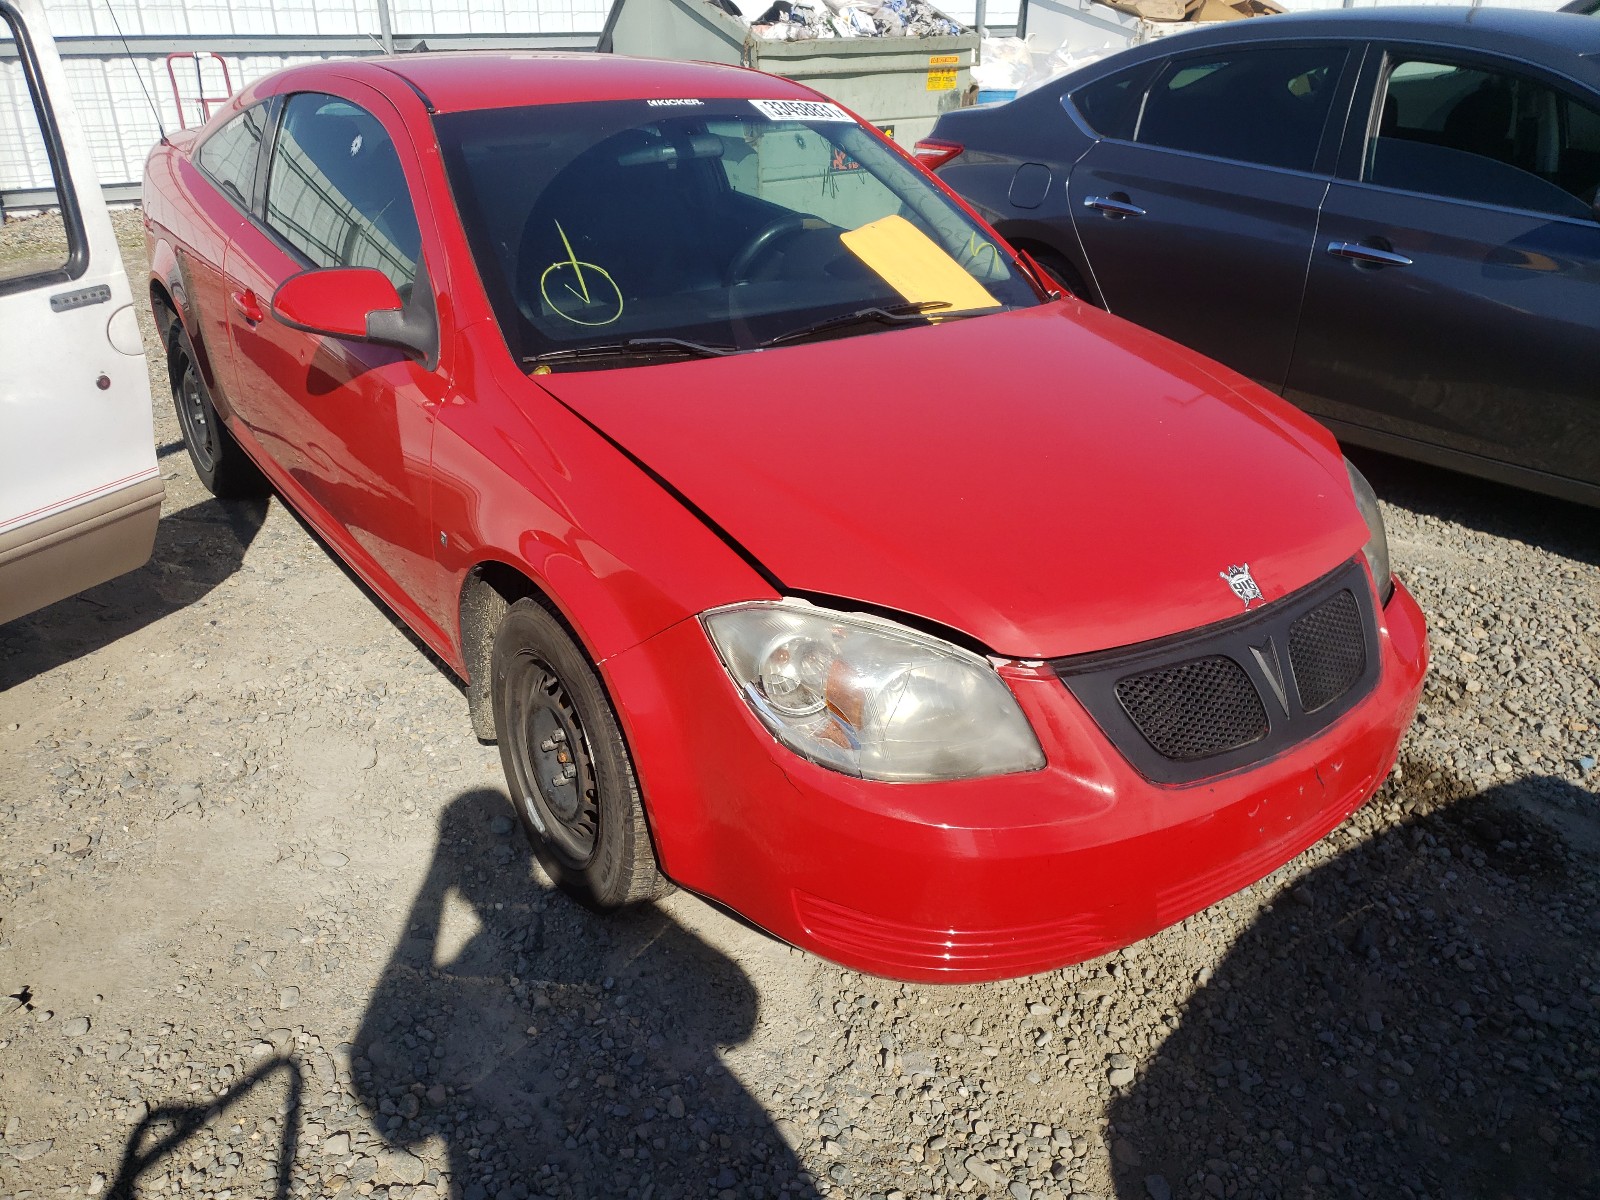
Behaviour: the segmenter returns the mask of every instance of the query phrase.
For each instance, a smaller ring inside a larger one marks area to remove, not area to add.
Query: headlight
[[[952,780],[1040,769],[1046,764],[1039,743],[1009,688],[986,659],[932,637],[871,616],[839,614],[796,601],[740,604],[707,612],[700,620],[748,704],[780,742],[810,760],[849,775],[884,781]]]
[[[1376,496],[1370,484],[1362,473],[1346,458],[1345,463],[1357,505],[1369,529],[1369,537],[1363,551],[1377,587],[1380,603],[1386,605],[1393,592],[1393,585],[1385,527]]]

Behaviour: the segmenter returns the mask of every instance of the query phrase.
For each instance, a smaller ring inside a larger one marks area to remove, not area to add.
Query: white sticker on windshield
[[[749,102],[767,117],[774,120],[835,122],[854,123],[854,119],[837,105],[827,102],[803,100],[759,100],[753,99]]]

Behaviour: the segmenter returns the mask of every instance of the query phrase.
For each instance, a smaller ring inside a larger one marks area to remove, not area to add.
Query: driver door
[[[424,245],[406,159],[411,154],[397,113],[377,94],[351,98],[307,91],[286,97],[272,147],[261,219],[242,232],[227,251],[228,324],[234,352],[237,415],[299,494],[303,508],[392,606],[430,623],[443,587],[434,552],[430,500],[430,455],[435,415],[448,387],[440,370],[393,348],[345,341],[292,329],[271,315],[271,297],[284,279],[313,267],[373,267],[386,273],[403,297],[431,301],[425,263]]]

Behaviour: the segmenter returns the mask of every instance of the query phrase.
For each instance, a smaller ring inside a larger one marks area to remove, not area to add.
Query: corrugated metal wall
[[[304,35],[376,33],[379,27],[378,8],[373,0],[109,0],[54,0],[49,7],[49,18],[55,37],[118,36],[118,27],[124,36],[243,35]]]
[[[168,73],[167,55],[174,51],[217,50],[225,57],[234,89],[291,63],[343,55],[380,52],[380,17],[376,0],[52,0],[47,15],[65,61],[70,88],[91,143],[103,184],[137,184],[145,157],[159,135],[152,103],[169,129],[199,120],[193,64],[180,65],[178,100]],[[468,45],[468,39],[591,48],[604,22],[608,0],[390,0],[393,35],[401,49],[430,38],[447,45]],[[0,194],[50,188],[51,179],[41,154],[20,66],[14,57],[0,59]],[[1016,21],[1018,0],[989,0],[986,19],[991,26],[1009,26]],[[969,23],[974,19],[975,0],[936,3],[955,20]]]
[[[167,53],[182,50],[221,50],[235,88],[288,64],[335,56],[379,52],[380,17],[377,0],[52,0],[48,16],[63,53],[70,86],[105,185],[137,184],[146,154],[159,135],[152,102],[169,128],[194,123],[200,118],[193,64],[179,70],[178,98],[168,73]],[[407,49],[423,38],[463,46],[471,39],[590,48],[604,22],[608,0],[389,0],[395,43]],[[50,187],[50,176],[40,151],[19,63],[0,58],[0,194]],[[1018,17],[1018,0],[988,0],[985,22],[992,28],[1012,27]],[[953,0],[937,5],[957,21],[973,22],[976,0]],[[1279,0],[1292,9],[1341,7],[1345,0]],[[1502,6],[1553,8],[1562,0],[1492,0]],[[1353,0],[1359,6],[1394,0]]]
[[[136,183],[141,177],[144,158],[159,136],[152,101],[170,129],[199,119],[193,64],[178,66],[179,101],[168,73],[167,53],[183,50],[221,50],[234,89],[286,65],[321,58],[381,51],[377,0],[56,0],[49,5],[48,19],[62,53],[73,99],[88,133],[103,184]],[[605,0],[390,0],[395,43],[406,48],[428,37],[528,39],[530,44],[563,44],[592,47],[605,18]],[[20,66],[14,57],[0,60],[0,194],[48,188],[52,181],[41,154]]]

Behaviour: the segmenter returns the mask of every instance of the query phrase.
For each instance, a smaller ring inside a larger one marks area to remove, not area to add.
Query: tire
[[[174,322],[168,353],[169,376],[180,430],[192,464],[200,481],[212,495],[222,498],[252,497],[266,494],[270,490],[266,479],[228,431],[218,414],[197,363],[197,357],[188,334],[181,324]]]
[[[513,603],[499,625],[494,640],[491,683],[495,730],[512,801],[541,865],[558,886],[591,908],[606,911],[661,895],[669,888],[657,865],[632,764],[614,711],[593,665],[558,619],[535,599],[526,598]]]
[[[1058,285],[1074,296],[1091,304],[1095,303],[1077,271],[1062,255],[1048,249],[1028,247],[1028,251],[1042,270]]]

